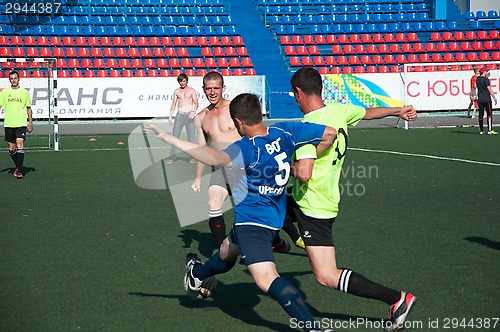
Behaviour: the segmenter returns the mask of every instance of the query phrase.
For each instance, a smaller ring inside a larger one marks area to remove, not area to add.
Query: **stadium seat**
[[[236,76],[244,76],[245,72],[244,73],[243,69],[239,68],[235,69],[234,68],[233,75]]]
[[[79,69],[80,67],[80,61],[77,59],[69,59],[68,62],[68,68],[73,69]]]
[[[392,53],[402,53],[402,51],[399,45],[400,44],[391,44],[389,48],[391,54]]]
[[[135,69],[137,69],[144,68],[143,63],[141,59],[136,58],[131,60],[131,67]]]
[[[384,61],[382,56],[378,54],[374,55],[373,55],[372,59],[372,63],[376,65],[380,65],[384,64]]]
[[[314,45],[310,45],[308,49],[308,53],[311,55],[319,55],[321,54],[319,49],[318,46]]]
[[[63,69],[62,70],[58,70],[58,78],[66,78],[71,77],[71,76],[68,71],[69,70]]]
[[[326,56],[324,60],[325,60],[325,64],[329,66],[331,66],[336,65],[336,61],[334,56],[328,55],[330,56]]]
[[[480,60],[477,53],[475,52],[469,52],[467,55],[468,62],[469,61],[478,61]]]
[[[97,77],[108,77],[108,72],[105,70],[101,69],[97,71]]]
[[[226,68],[224,69],[222,69],[221,74],[223,76],[232,76],[232,73],[230,69]]]
[[[493,50],[497,49],[497,48],[494,42],[490,40],[487,41],[485,41],[483,46],[484,46],[485,51],[486,50]]]
[[[115,56],[118,57],[122,58],[123,57],[127,57],[128,55],[126,48],[120,47],[119,47],[115,49]]]
[[[395,41],[399,43],[402,43],[407,42],[407,39],[405,34],[403,33],[397,33],[395,37]]]
[[[246,48],[247,47],[241,46],[237,48],[237,52],[239,56],[247,57],[249,56]]]
[[[63,46],[63,44],[61,38],[57,36],[54,36],[50,38],[50,45],[53,47],[59,47]]]
[[[213,69],[217,67],[217,64],[214,58],[206,58],[205,60],[205,64],[207,68]]]
[[[492,60],[496,61],[500,61],[500,51],[493,51],[495,52],[491,52],[491,56]]]
[[[157,37],[151,37],[150,41],[144,36],[139,36],[137,39],[136,45],[130,45],[132,46],[145,47],[150,46],[150,42],[152,42],[151,46],[161,46],[161,42],[159,38]]]
[[[419,57],[415,54],[409,54],[408,57],[408,62],[411,63],[416,63],[420,62]]]
[[[322,45],[327,44],[327,42],[326,38],[322,35],[316,35],[315,38],[315,43],[318,45]]]
[[[423,44],[421,43],[416,43],[414,44],[413,45],[413,51],[416,53],[421,53],[425,52],[425,48]]]
[[[185,43],[183,37],[177,36],[176,35],[173,39],[173,46],[179,47],[180,46],[185,46]]]
[[[483,46],[482,42],[478,41],[474,41],[471,46],[473,50],[477,51],[481,51],[483,50]]]
[[[119,59],[118,64],[119,67],[123,69],[127,69],[131,68],[131,65],[129,59]]]
[[[85,59],[81,59],[81,68],[89,69],[93,68],[94,65],[93,64],[91,60],[87,58],[83,58]]]
[[[149,69],[153,68],[157,68],[155,60],[151,58],[147,58],[149,59],[143,59],[143,63],[145,68]]]
[[[257,74],[254,68],[247,68],[245,71],[245,75],[248,76],[253,76],[257,75]]]
[[[312,58],[308,56],[305,56],[301,58],[301,62],[303,66],[314,66],[314,63]]]
[[[39,36],[37,39],[37,45],[40,46],[49,46],[49,39],[45,36]]]
[[[378,52],[384,54],[390,53],[390,51],[389,47],[385,44],[380,44],[378,48]]]
[[[83,75],[81,71],[76,69],[74,70],[72,70],[71,75],[71,77],[76,78],[83,77]]]
[[[436,44],[436,51],[439,52],[443,53],[448,51],[448,48],[446,43],[442,42]]]
[[[301,36],[299,35],[293,35],[291,39],[292,43],[292,44],[296,45],[300,45],[304,44]]]
[[[445,41],[454,41],[454,36],[450,31],[447,31],[443,32],[442,36],[442,40]]]
[[[170,77],[170,71],[165,69],[163,69],[159,71],[159,76],[162,77]]]
[[[39,53],[41,57],[52,57],[52,56],[50,48],[46,47],[43,47],[39,49]]]
[[[384,39],[382,34],[378,33],[376,33],[372,35],[372,42],[376,44],[384,43]]]
[[[59,68],[68,68],[67,63],[65,59],[59,58],[60,59],[56,59],[56,67]]]
[[[189,53],[187,48],[185,47],[179,47],[177,51],[177,56],[180,57],[189,57]]]
[[[487,52],[480,52],[479,57],[480,60],[483,61],[490,61],[492,60],[489,53]]]
[[[469,51],[473,51],[473,49],[471,45],[468,41],[463,41],[465,42],[460,43],[460,50],[467,52]]]
[[[456,31],[454,34],[454,39],[457,41],[465,41],[466,39],[466,37],[462,31]]]
[[[339,55],[344,54],[344,52],[342,46],[338,45],[333,45],[332,48],[332,53],[335,55]]]
[[[420,62],[432,62],[428,54],[426,53],[422,53],[424,54],[420,54]]]
[[[353,71],[352,67],[344,67],[342,71],[343,74],[352,74],[353,72]]]
[[[31,47],[30,47],[26,49],[26,55],[29,57],[38,57],[38,52],[37,48]]]
[[[391,43],[396,42],[396,40],[394,34],[390,33],[386,33],[384,36],[384,41],[387,43]]]
[[[241,36],[238,35],[233,37],[233,44],[236,46],[245,46],[244,42]]]
[[[345,45],[343,49],[343,53],[348,55],[352,54],[356,54],[355,49],[352,45],[348,44],[349,45]]]
[[[455,62],[455,58],[453,54],[451,53],[445,53],[443,57],[443,60],[446,62]]]
[[[444,62],[443,56],[439,53],[435,53],[433,54],[432,54],[431,58],[432,62],[438,63],[443,62]]]
[[[335,35],[331,34],[326,37],[326,40],[329,45],[330,44],[335,44],[337,43],[337,39],[336,39]]]
[[[384,65],[378,67],[378,72],[381,73],[389,73],[390,71],[388,67]]]
[[[232,68],[238,68],[242,66],[240,62],[239,58],[230,58],[229,61],[229,66]]]
[[[361,37],[361,42],[365,44],[368,44],[372,42],[371,35],[369,34],[362,34]]]
[[[432,32],[430,36],[430,40],[433,41],[441,41],[442,39],[442,38],[439,32]]]
[[[400,65],[404,64],[408,62],[405,55],[403,54],[400,54],[396,55],[395,59],[396,63],[400,64]]]
[[[320,67],[319,69],[319,73],[323,75],[329,74],[329,70],[328,67]]]
[[[371,44],[370,44],[366,46],[367,53],[370,54],[378,54],[378,49],[377,45]]]
[[[436,48],[435,44],[431,42],[429,42],[425,44],[425,51],[428,52],[433,52],[437,51]]]
[[[360,62],[364,65],[369,65],[373,63],[371,57],[367,55],[363,55],[362,57],[361,55]]]
[[[32,36],[26,36],[24,39],[24,46],[36,46],[37,42],[36,44],[36,39]]]
[[[175,69],[180,69],[181,67],[181,66],[180,62],[178,58],[171,58],[168,60],[169,66],[170,68]]]
[[[448,50],[451,52],[459,52],[460,50],[460,45],[456,42],[450,42],[448,45]]]
[[[147,77],[146,73],[143,69],[139,69],[135,71],[134,76],[137,77]]]
[[[125,69],[125,71],[124,69],[121,76],[124,77],[133,77],[134,75],[133,71],[129,69]]]
[[[91,53],[90,53],[88,48],[82,47],[80,48],[79,48],[77,52],[78,56],[79,57],[83,58],[86,57],[90,57],[91,55]]]
[[[482,30],[477,32],[477,39],[484,40],[488,40],[490,39],[490,35],[489,35],[488,31]]]
[[[396,61],[393,55],[392,54],[388,54],[384,56],[384,63],[387,64],[396,64]]]
[[[413,53],[413,49],[411,45],[412,44],[406,43],[404,44],[402,44],[401,47],[402,53],[406,54]]]
[[[347,66],[349,64],[347,59],[346,56],[340,55],[342,56],[337,57],[337,64],[341,66]]]
[[[242,67],[248,68],[249,67],[253,67],[253,64],[250,58],[248,57],[245,57],[241,58],[241,63]]]
[[[224,49],[222,47],[218,46],[214,47],[213,48],[213,56],[218,57],[224,57],[225,55]],[[203,53],[202,54],[203,56]]]
[[[291,56],[293,57],[290,57],[289,61],[291,66],[294,67],[301,66],[301,62],[299,57],[295,56]]]
[[[455,54],[455,58],[457,62],[464,62],[468,61],[466,56],[465,53],[461,52]]]
[[[377,67],[375,66],[367,66],[365,70],[367,74],[368,73],[377,73]]]
[[[14,46],[23,46],[23,42],[22,37],[18,36],[12,36],[11,39],[11,45]]]
[[[490,30],[489,34],[491,39],[500,39],[500,32],[497,30]]]
[[[331,72],[331,74],[341,74],[342,72],[343,71],[339,68],[341,67],[332,67]]]
[[[350,42],[355,44],[360,43],[362,42],[358,34],[351,34],[349,38]]]
[[[408,42],[415,43],[415,42],[419,42],[419,40],[418,35],[414,32],[410,32],[412,33],[408,33],[407,38]]]
[[[309,35],[304,35],[303,37],[303,41],[305,45],[314,45],[315,43],[313,36]]]
[[[366,48],[363,44],[359,44],[355,46],[355,54],[359,55],[366,54],[367,52]]]
[[[169,64],[167,60],[163,58],[158,58],[156,61],[156,67],[162,69],[167,69],[169,68]]]

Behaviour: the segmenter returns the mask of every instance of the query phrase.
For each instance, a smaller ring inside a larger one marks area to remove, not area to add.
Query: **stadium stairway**
[[[270,116],[274,118],[299,118],[303,116],[299,110],[293,98],[289,96],[291,72],[287,66],[285,59],[281,53],[280,46],[270,29],[265,24],[260,15],[255,1],[251,1],[231,0],[231,16],[234,23],[236,23],[238,30],[244,41],[256,71],[258,75],[265,73],[268,87],[270,92],[269,105],[268,104]]]

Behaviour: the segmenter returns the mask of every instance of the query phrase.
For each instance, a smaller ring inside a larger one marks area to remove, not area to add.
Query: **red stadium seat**
[[[484,42],[484,49],[487,50],[493,50],[497,49],[497,48],[494,42],[490,40]]]
[[[108,72],[105,70],[101,69],[97,71],[97,77],[108,77]]]
[[[112,69],[111,69],[109,73],[109,77],[121,77],[120,71]]]
[[[58,70],[58,77],[61,78],[66,78],[71,77],[68,71],[64,69],[62,70]]]
[[[230,46],[231,47],[226,47],[225,50],[226,56],[232,57],[236,57],[238,56],[237,52],[235,48]]]
[[[134,77],[147,77],[147,76],[144,70],[142,69],[138,69],[139,70],[136,70],[134,75],[136,76]]]
[[[213,55],[212,49],[209,47],[203,47],[201,50],[201,55],[205,57],[212,57]]]
[[[390,53],[390,51],[389,47],[385,44],[380,44],[382,45],[379,45],[378,49],[379,53],[385,54]]]
[[[373,66],[367,66],[366,68],[366,72],[369,73],[377,73],[377,67]]]
[[[493,51],[495,52],[491,52],[491,57],[493,61],[500,61],[500,51]]]
[[[126,46],[124,40],[119,36],[114,36],[112,40],[112,46],[117,47],[122,47]]]
[[[206,69],[200,69],[196,71],[196,76],[204,76],[208,73]]]
[[[24,57],[25,55],[25,53],[24,48],[20,47],[16,47],[13,49],[13,53],[12,53],[14,57]]]
[[[294,56],[292,57],[290,57],[289,61],[291,66],[293,67],[300,66],[301,66],[301,62],[299,58],[300,57]]]
[[[91,48],[91,56],[94,57],[103,57],[103,54],[101,49],[99,48]]]
[[[469,52],[467,56],[468,61],[478,61],[480,60],[477,53],[475,52]]]
[[[197,42],[195,37],[191,36],[187,36],[185,40],[185,45],[188,47],[193,47],[197,46]]]
[[[383,43],[384,41],[383,35],[380,34],[380,33],[376,33],[372,35],[372,42],[378,44]]]
[[[471,46],[472,46],[473,50],[477,51],[481,51],[483,50],[483,46],[481,41],[477,41],[473,42]]]
[[[81,67],[86,69],[90,69],[94,66],[91,60],[86,58],[81,60]]]
[[[300,45],[303,44],[303,41],[301,36],[299,35],[293,35],[291,41],[292,39],[292,44],[296,45]]]
[[[319,48],[315,45],[311,45],[308,50],[310,55],[320,55],[320,52]]]
[[[254,70],[256,69],[250,68],[249,68],[245,70],[245,75],[248,76],[253,76],[257,75],[256,71]]]
[[[355,67],[355,68],[354,72],[358,74],[363,73],[365,73],[365,67],[363,66],[359,66]]]
[[[39,36],[37,39],[37,45],[40,46],[49,46],[49,39],[47,37],[43,36]]]
[[[158,68],[163,69],[168,69],[169,67],[168,61],[167,60],[163,58],[159,58],[158,60],[157,58],[156,64]]]
[[[95,59],[94,62],[94,67],[100,69],[106,68],[106,64],[105,64],[104,60],[99,58],[100,59]]]
[[[362,42],[359,36],[360,35],[355,34],[351,34],[349,38],[350,42],[355,44],[360,43]]]
[[[179,59],[175,58],[170,58],[168,62],[169,62],[169,67],[173,69],[180,69],[181,67]]]
[[[333,74],[341,74],[342,72],[343,71],[339,68],[341,67],[332,67],[331,72]]]
[[[54,47],[58,46],[57,47],[63,46],[63,44],[61,38],[57,36],[54,36],[50,38],[50,46]]]
[[[141,36],[137,38],[137,44],[132,46],[146,47],[149,46],[149,43],[147,38],[143,36]],[[152,40],[154,45],[150,45],[153,46],[161,46],[161,42],[159,38],[157,37],[151,37],[151,41]]]
[[[331,34],[332,35],[328,35],[326,38],[327,43],[330,44],[335,44],[337,43],[337,39],[336,39],[335,35]]]
[[[404,44],[402,44],[401,47],[402,53],[409,54],[409,53],[413,53],[413,49],[411,45],[412,44],[406,43]]]
[[[79,58],[80,57],[82,58],[85,57],[90,57],[91,55],[88,49],[84,47],[80,48],[79,48],[77,53]]]
[[[71,46],[75,46],[75,43],[72,37],[68,36],[67,36],[63,38],[63,45],[67,47]]]
[[[473,31],[467,31],[465,35],[465,38],[470,41],[475,41],[477,38],[476,33]]]
[[[329,74],[329,68],[327,67],[320,67],[319,69],[319,73],[323,75]]]
[[[430,38],[431,41],[441,41],[442,39],[442,38],[439,32],[432,32]]]
[[[314,63],[311,57],[307,56],[303,56],[301,61],[303,66],[313,66],[314,64]]]
[[[126,49],[122,47],[119,47],[115,49],[115,53],[116,57],[127,57],[128,55],[127,51]]]
[[[413,45],[413,49],[415,53],[421,53],[425,52],[425,48],[423,44],[421,43],[416,43]]]
[[[223,68],[221,72],[222,76],[232,76],[232,73],[230,69],[225,68],[224,70]]]
[[[67,63],[65,59],[59,58],[60,59],[56,59],[56,67],[59,68],[68,68]]]
[[[435,53],[433,54],[432,54],[431,58],[432,62],[440,63],[438,62],[444,62],[444,60],[441,54],[439,53]]]
[[[407,42],[407,39],[405,34],[403,33],[397,33],[395,37],[396,41],[396,42],[400,43],[404,43]]]
[[[355,48],[353,46],[349,44],[350,45],[345,45],[343,49],[344,50],[344,54],[349,55],[357,53],[355,52]]]
[[[391,44],[389,50],[390,48],[390,53],[402,53],[402,51],[399,45],[400,44]]]
[[[194,58],[193,61],[193,67],[196,68],[203,68],[205,67],[205,63],[204,63],[202,58]]]
[[[214,58],[208,58],[205,60],[205,64],[207,68],[216,68],[217,66],[217,64]]]
[[[438,69],[438,71],[447,71],[449,70],[448,66],[439,66]]]
[[[337,64],[341,66],[347,66],[349,64],[347,59],[346,56],[341,56],[337,57]]]
[[[448,45],[448,50],[452,52],[459,52],[460,50],[460,45],[456,42],[450,42]]]
[[[439,52],[443,53],[448,51],[448,48],[446,43],[442,42],[436,44],[436,50]]]
[[[186,58],[182,58],[181,61],[181,67],[185,69],[192,68],[193,68],[193,64],[191,60],[192,59]]]
[[[313,36],[309,35],[304,35],[303,39],[304,43],[304,44],[309,45],[314,45],[315,43]]]
[[[396,40],[393,34],[391,33],[386,33],[384,36],[384,41],[387,43],[391,43],[396,42]]]
[[[224,49],[222,47],[218,46],[213,48],[213,56],[218,57],[224,57],[225,55]]]
[[[362,34],[361,37],[361,42],[365,44],[369,44],[372,43],[371,35],[369,34]]]
[[[234,37],[233,38],[233,44],[236,46],[245,46],[244,42],[241,36],[236,36]]]
[[[129,47],[136,47],[137,45],[137,43],[134,37],[128,36],[126,36],[124,41],[125,45]]]
[[[25,36],[24,42],[24,46],[36,46],[36,39],[32,36],[27,36],[26,38]]]
[[[342,71],[344,75],[345,74],[352,74],[353,72],[353,71],[352,67],[344,67]]]
[[[403,67],[397,66],[399,65],[395,65],[390,67],[390,72],[395,73],[403,72]]]
[[[334,56],[326,56],[325,59],[326,66],[327,65],[331,66],[336,65],[336,61]]]
[[[237,58],[230,58],[229,61],[229,66],[232,68],[238,68],[242,66],[239,59]]]
[[[249,56],[246,47],[242,46],[237,48],[237,52],[239,56]]]
[[[133,77],[134,75],[134,73],[129,69],[125,69],[122,73],[122,77]]]
[[[155,68],[157,68],[155,60],[151,58],[147,59],[143,59],[143,63],[145,67],[146,68],[150,69]]]
[[[455,58],[453,54],[449,53],[445,53],[443,57],[443,60],[446,62],[455,62]]]
[[[447,31],[443,32],[442,36],[442,40],[445,41],[454,41],[454,36],[450,31]]]
[[[50,48],[46,47],[42,47],[41,49],[40,47],[40,52],[39,52],[41,57],[52,57],[51,51]]]
[[[436,50],[436,46],[434,45],[435,44],[430,42],[425,44],[425,51],[428,52],[435,52]]]
[[[367,45],[366,48],[368,54],[378,54],[379,50],[378,52],[378,47],[375,45],[373,44],[369,44],[371,45]]]
[[[349,38],[348,36],[344,34],[341,34],[337,36],[337,42],[342,44],[346,44],[350,42]]]
[[[159,75],[157,70],[156,70],[151,69],[147,71],[147,76],[150,77],[158,77]]]
[[[169,77],[170,75],[170,74],[169,70],[163,69],[161,70],[160,71],[159,76],[162,77]]]
[[[173,39],[173,46],[185,46],[184,40],[183,37],[177,36],[176,35]]]
[[[428,54],[424,53],[420,55],[420,62],[431,62],[431,60]]]
[[[466,40],[466,37],[462,31],[456,31],[454,34],[454,39],[457,41],[462,41]]]
[[[481,52],[479,55],[479,59],[482,61],[490,61],[492,60],[489,53],[487,52]]]
[[[396,61],[393,55],[392,54],[388,54],[384,56],[384,63],[387,64],[396,64]]]
[[[37,49],[33,47],[30,47],[26,49],[26,55],[29,57],[38,57],[38,51]]]
[[[333,45],[332,48],[332,53],[335,55],[339,55],[344,54],[344,52],[342,46],[338,45]]]
[[[489,40],[490,38],[489,33],[487,31],[481,30],[483,31],[478,31],[477,34],[477,38],[481,40]]]
[[[81,71],[76,69],[74,70],[72,70],[71,75],[71,77],[76,78],[83,77],[83,75]]]
[[[135,58],[137,59],[132,59],[131,62],[131,67],[137,69],[144,68],[143,64],[141,59],[139,59]]]
[[[244,76],[245,72],[240,68],[238,68],[234,70],[233,73],[234,76]]]
[[[315,38],[315,43],[318,45],[322,45],[327,44],[327,41],[323,35],[316,35]]]
[[[363,65],[368,65],[373,63],[370,56],[366,55],[362,55],[364,56],[361,56],[360,61]]]
[[[417,55],[415,54],[409,54],[408,57],[408,62],[411,63],[416,63],[420,62],[420,61]]]
[[[80,36],[75,38],[75,42],[76,46],[83,47],[87,46],[87,39],[86,41],[85,37]]]
[[[177,56],[182,57],[189,57],[189,53],[186,47],[180,47],[177,52]]]
[[[96,47],[100,46],[99,41],[99,39],[98,38],[94,36],[89,36],[87,40],[88,46],[95,47]]]
[[[153,57],[153,54],[150,48],[145,47],[140,49],[140,55],[142,58],[146,58]]]
[[[115,53],[113,48],[109,47],[105,47],[107,48],[104,48],[103,53],[103,57],[110,58],[111,58],[115,57]]]
[[[233,42],[230,36],[222,36],[220,40],[222,46],[228,47],[233,46],[234,46]]]
[[[209,37],[209,45],[214,46],[220,46],[221,44],[218,37],[216,36],[213,36]]]
[[[356,66],[361,65],[361,62],[358,56],[354,55],[350,55],[352,56],[349,56],[349,64],[352,66]]]
[[[166,36],[161,38],[161,46],[170,47],[174,46],[173,45],[173,43],[170,37]],[[153,41],[153,36],[150,40],[150,45],[152,46],[156,46],[158,45],[154,45],[152,39]]]
[[[290,36],[286,35],[282,35],[280,38],[280,41],[281,45],[291,45],[292,43]]]
[[[405,55],[403,54],[398,54],[395,59],[398,64],[404,64],[408,62]]]
[[[120,68],[124,69],[128,69],[132,67],[131,66],[129,59],[119,59],[119,60],[118,64]]]
[[[323,57],[319,56],[317,56],[313,58],[313,60],[314,66],[318,67],[322,67],[326,65],[325,61],[324,61]]]
[[[386,73],[390,72],[389,68],[387,66],[383,65],[378,67],[378,72],[381,73]]]
[[[496,30],[491,30],[489,33],[490,39],[500,39],[500,32]]]
[[[112,69],[117,68],[119,67],[118,63],[116,59],[107,59],[105,64],[106,66],[106,68]]]
[[[377,54],[373,56],[372,59],[373,64],[377,65],[381,65],[384,64],[383,57],[381,55]]]
[[[461,52],[455,54],[455,58],[457,62],[464,62],[468,61],[466,56],[465,53]]]
[[[473,49],[469,42],[465,41],[460,44],[460,49],[463,51],[472,51]]]
[[[363,44],[359,44],[355,46],[355,53],[359,55],[364,54],[368,53],[367,52],[366,48]]]
[[[419,42],[419,39],[417,34],[413,32],[409,33],[408,32],[407,38],[408,42],[415,43],[415,42]]]
[[[243,57],[245,58],[241,58],[241,62],[242,66],[247,68],[249,67],[253,67],[253,64],[250,58],[248,57]]]

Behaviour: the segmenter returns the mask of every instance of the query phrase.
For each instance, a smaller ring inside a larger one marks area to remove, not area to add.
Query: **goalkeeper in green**
[[[304,114],[303,121],[331,126],[337,129],[338,133],[336,141],[326,152],[316,159],[313,146],[308,144],[296,150],[292,182],[292,195],[287,198],[287,215],[283,229],[289,233],[286,228],[292,225],[290,221],[297,222],[316,280],[320,285],[365,298],[376,299],[389,304],[389,320],[385,326],[388,331],[396,331],[404,327],[404,322],[417,298],[409,293],[392,289],[376,283],[351,270],[338,268],[336,262],[336,255],[332,232],[332,227],[337,215],[340,198],[339,183],[348,143],[348,124],[353,126],[363,119],[369,120],[391,116],[397,116],[408,121],[415,120],[417,114],[413,106],[364,108],[359,106],[340,104],[331,104],[325,105],[322,99],[322,77],[316,69],[309,67],[304,67],[295,72],[291,80],[291,88],[299,108]]]
[[[25,89],[19,86],[19,73],[12,70],[9,74],[9,79],[11,86],[3,89],[0,93],[0,107],[4,106],[4,121],[5,139],[8,143],[8,149],[11,157],[14,162],[15,166],[14,176],[19,179],[23,178],[22,170],[24,161],[24,142],[26,138],[26,134],[32,132],[33,126],[30,93]]]

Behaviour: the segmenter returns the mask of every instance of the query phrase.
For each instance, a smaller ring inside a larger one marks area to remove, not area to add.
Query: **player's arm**
[[[30,133],[33,131],[33,123],[32,114],[32,110],[30,106],[27,106],[27,113],[28,121],[27,132]]]
[[[198,109],[199,105],[197,95],[195,90],[193,88],[192,91],[192,100],[193,108],[191,112],[190,116],[194,117],[196,114],[196,110]]]
[[[487,88],[489,92],[489,93],[492,97],[495,103],[496,105],[497,103],[497,98],[496,98],[494,93],[492,89],[491,90],[491,86],[488,86]]]
[[[178,100],[177,89],[174,92],[174,98],[171,105],[169,115],[169,122],[171,125],[172,121],[172,117],[173,113],[175,110]]]
[[[367,108],[365,113],[364,120],[380,119],[389,116],[396,116],[403,119],[408,121],[412,121],[416,119],[417,113],[413,106],[409,105],[408,106],[398,107],[379,107]]]
[[[312,176],[314,164],[316,158],[312,156],[313,151],[310,158],[306,156],[292,163],[291,174],[300,181],[305,182],[309,180]],[[326,126],[322,138],[318,145],[316,147],[316,155],[319,155],[325,152],[329,148],[330,148],[337,136],[337,130],[331,127]]]
[[[173,145],[193,158],[198,160],[205,164],[216,166],[223,166],[227,165],[231,163],[231,158],[226,152],[213,149],[207,146],[200,146],[194,143],[182,140],[171,135],[163,131],[157,127],[151,124],[145,124],[146,128],[142,130],[145,132],[151,132],[155,133],[157,137],[161,139],[165,142],[169,144]]]
[[[198,145],[202,146],[206,146],[207,144],[201,123],[201,122],[205,115],[203,112],[194,117],[194,122],[195,128],[197,132]],[[191,185],[191,189],[195,192],[200,192],[201,188],[201,179],[203,175],[205,165],[197,160],[196,163],[196,168],[195,179]]]

